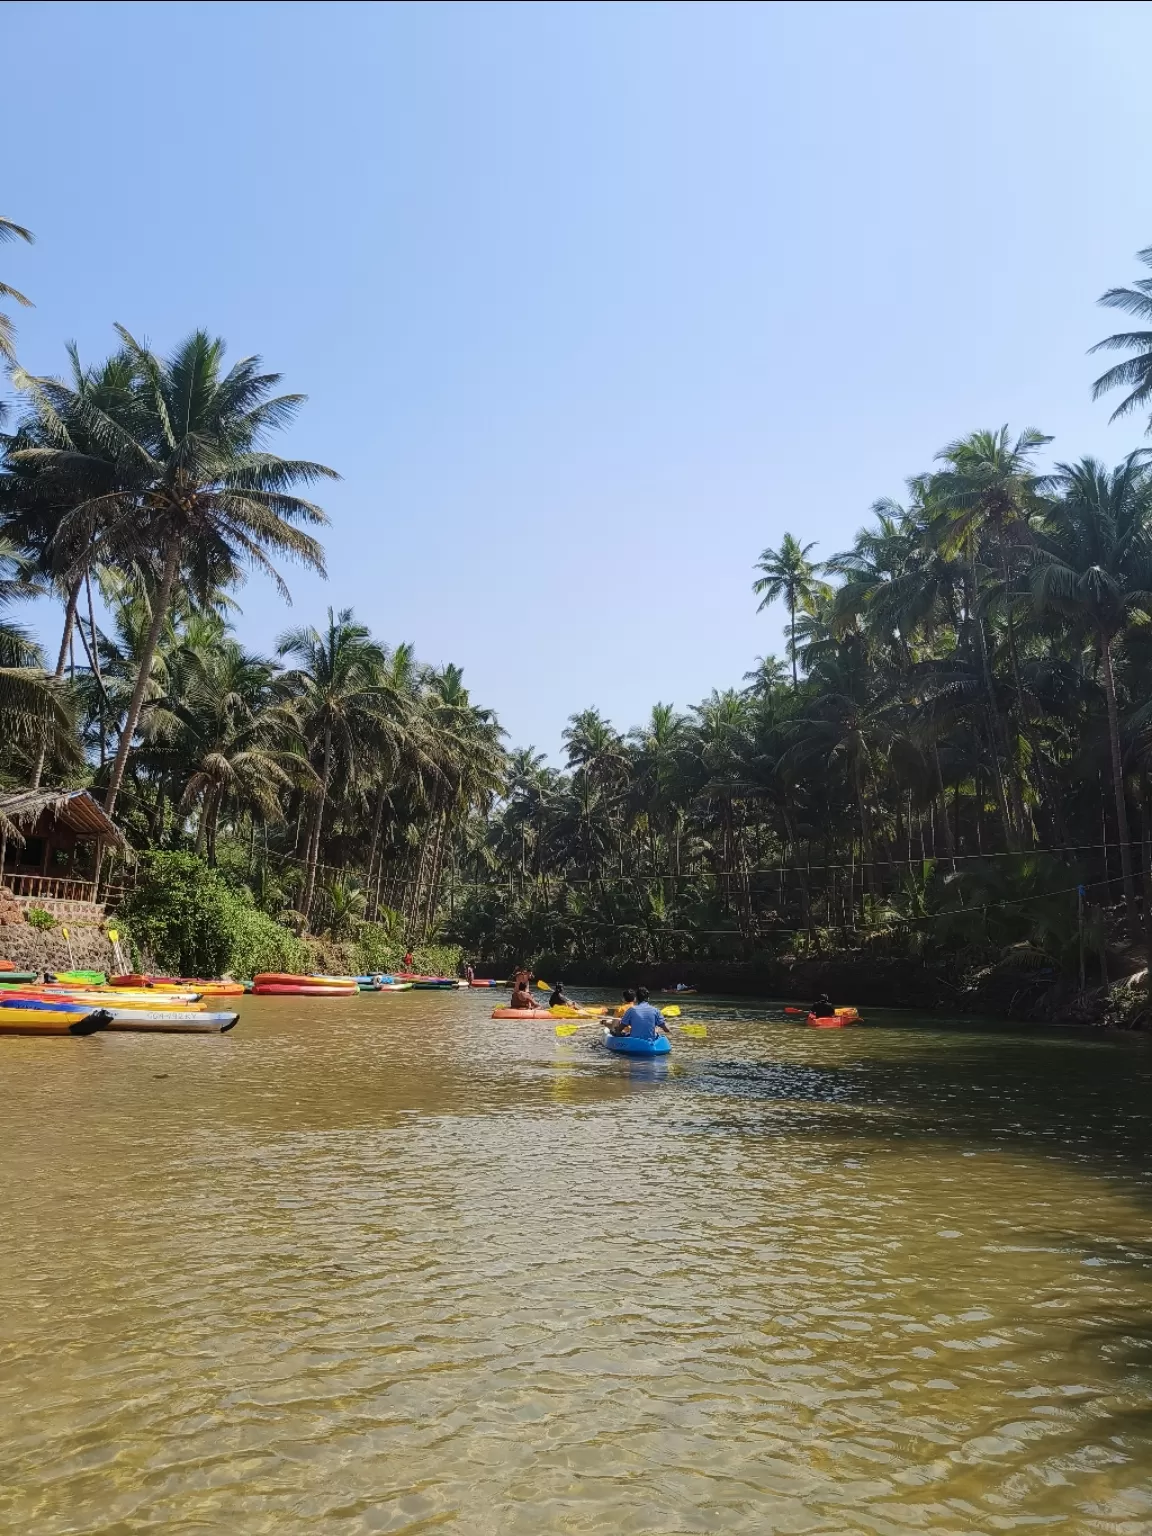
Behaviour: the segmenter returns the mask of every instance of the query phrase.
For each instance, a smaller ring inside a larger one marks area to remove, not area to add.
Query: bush
[[[233,974],[247,978],[264,971],[276,971],[302,974],[308,971],[310,958],[307,945],[281,924],[255,906],[248,892],[232,892],[235,905],[233,944],[229,966]]]
[[[34,907],[27,910],[25,915],[28,925],[37,930],[44,931],[54,929],[57,925],[57,921],[50,913],[43,909]]]
[[[136,954],[165,973],[184,976],[216,976],[228,972],[247,976],[261,970],[306,971],[308,955],[305,945],[255,906],[249,891],[233,887],[194,854],[179,852],[153,852],[142,857],[143,880],[125,902],[119,914]]]

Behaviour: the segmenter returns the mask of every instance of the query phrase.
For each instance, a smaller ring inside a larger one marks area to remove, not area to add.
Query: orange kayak
[[[549,1010],[545,1008],[527,1009],[498,1008],[493,1010],[491,1017],[495,1019],[516,1020],[542,1020],[551,1021],[552,1016]]]

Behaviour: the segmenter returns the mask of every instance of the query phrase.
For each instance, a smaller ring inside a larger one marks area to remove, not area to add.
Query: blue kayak
[[[603,1032],[605,1047],[611,1051],[632,1056],[647,1057],[668,1054],[671,1050],[670,1040],[665,1035],[658,1035],[652,1039],[634,1039],[629,1036],[615,1036],[606,1027]]]

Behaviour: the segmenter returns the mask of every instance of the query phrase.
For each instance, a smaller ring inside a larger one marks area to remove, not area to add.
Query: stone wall
[[[105,910],[103,905],[95,902],[59,899],[48,897],[29,897],[16,895],[11,899],[19,909],[26,913],[31,909],[36,908],[47,912],[66,925],[79,924],[98,926],[104,922]]]
[[[27,925],[0,927],[0,959],[10,960],[16,970],[41,972],[75,969],[88,969],[112,972],[116,969],[112,947],[102,927],[93,925],[69,925],[70,942],[65,940],[59,929],[42,931]]]
[[[6,886],[0,885],[0,959],[9,961],[16,970],[41,972],[74,969],[112,970],[116,967],[113,949],[104,929],[104,908],[92,903],[14,897]],[[29,907],[40,907],[56,916],[58,927],[42,930],[27,923],[25,914]],[[60,923],[69,928],[67,940],[60,929]]]

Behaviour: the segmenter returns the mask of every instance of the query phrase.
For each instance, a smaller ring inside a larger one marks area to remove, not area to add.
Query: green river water
[[[868,1013],[867,1028],[812,1032],[752,1004],[692,1001],[708,1039],[680,1039],[670,1060],[633,1063],[595,1048],[593,1030],[559,1042],[548,1024],[495,1023],[488,1016],[498,993],[368,995],[354,1000],[245,999],[239,1028],[225,1037],[133,1035],[0,1040],[0,1530],[36,1536],[304,1536],[439,1532],[454,1536],[649,1533],[1152,1533],[1152,1042]]]

